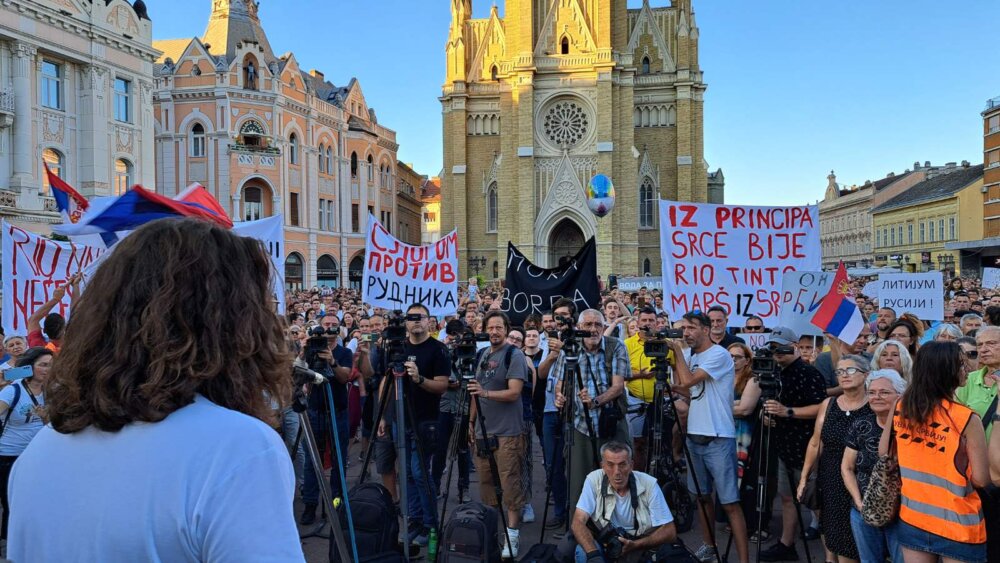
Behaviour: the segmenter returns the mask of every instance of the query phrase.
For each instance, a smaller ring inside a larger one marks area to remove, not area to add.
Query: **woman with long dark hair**
[[[304,561],[292,510],[295,480],[290,456],[278,433],[266,424],[291,399],[291,356],[284,338],[283,321],[271,308],[271,260],[261,243],[197,219],[165,219],[146,224],[118,243],[92,278],[73,313],[45,391],[50,425],[40,431],[13,469],[9,487],[11,510],[8,557],[16,561]]]
[[[894,442],[902,480],[900,508],[895,534],[904,559],[909,563],[933,562],[939,559],[976,562],[987,560],[986,537],[981,501],[975,489],[986,486],[991,480],[984,428],[981,419],[969,408],[954,402],[955,391],[961,381],[965,363],[961,348],[955,342],[929,342],[920,349],[915,359],[911,382],[894,411],[893,423],[883,430],[879,451],[884,456],[889,450],[890,442]],[[1000,447],[1000,441],[993,435],[994,447]]]
[[[736,428],[735,434],[737,445],[738,476],[742,479],[746,463],[748,463],[751,443],[755,424],[755,414],[761,394],[761,390],[756,380],[753,376],[752,361],[753,354],[748,346],[742,343],[734,343],[727,348],[734,363],[735,375],[735,387],[733,411]]]
[[[888,331],[888,339],[895,340],[901,343],[905,346],[911,357],[915,357],[918,349],[921,332],[912,322],[904,319],[900,319],[891,325]]]

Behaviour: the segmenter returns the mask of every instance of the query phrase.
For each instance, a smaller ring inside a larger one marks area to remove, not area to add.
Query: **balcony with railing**
[[[985,112],[988,112],[1000,106],[1000,96],[991,99],[987,101],[986,105]]]

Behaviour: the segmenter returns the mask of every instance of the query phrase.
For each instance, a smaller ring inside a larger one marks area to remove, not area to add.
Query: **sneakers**
[[[515,559],[518,557],[519,545],[519,530],[507,528],[507,536],[509,536],[509,545],[506,541],[501,555],[503,559]]]
[[[695,552],[694,556],[698,561],[705,562],[717,561],[717,551],[716,547],[704,544]]]
[[[522,513],[522,523],[534,523],[536,519],[535,514],[533,508],[530,504],[526,504],[523,508]]]
[[[821,535],[820,531],[817,527],[809,526],[806,530],[804,534],[805,539],[810,541],[814,540],[819,539],[820,535]]]
[[[428,532],[421,526],[418,525],[408,531],[408,537],[410,545],[422,547],[427,546],[428,542]]]
[[[316,520],[316,514],[317,504],[308,503],[304,505],[302,513],[300,517],[299,523],[304,526],[313,524]]]
[[[760,553],[760,561],[769,562],[792,561],[798,561],[799,557],[794,546],[785,546],[780,540],[769,548]]]

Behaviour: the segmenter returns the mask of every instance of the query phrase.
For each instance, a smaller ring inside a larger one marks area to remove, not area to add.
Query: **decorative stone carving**
[[[573,185],[573,183],[566,181],[561,181],[556,187],[553,197],[558,204],[567,206],[572,205],[578,202],[580,198],[580,190]]]
[[[569,148],[574,146],[584,138],[589,131],[590,119],[585,110],[572,100],[560,100],[553,104],[545,113],[543,120],[543,129],[547,139],[560,148]]]
[[[122,5],[117,5],[108,15],[106,22],[111,25],[121,33],[136,37],[139,33],[139,29],[138,24],[133,15],[131,10]]]
[[[47,142],[63,144],[65,136],[65,119],[63,116],[49,113],[43,113],[43,140]]]
[[[123,127],[116,127],[116,132],[115,136],[116,142],[116,151],[119,152],[132,153],[134,145],[134,137],[133,132],[131,129]]]

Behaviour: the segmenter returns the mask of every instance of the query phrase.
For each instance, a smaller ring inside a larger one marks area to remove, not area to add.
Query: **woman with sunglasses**
[[[858,549],[852,533],[845,523],[849,522],[852,500],[843,480],[841,467],[846,445],[845,439],[851,423],[859,417],[872,416],[873,412],[869,406],[865,386],[869,361],[862,356],[847,355],[840,358],[835,372],[842,395],[826,399],[820,408],[813,435],[809,443],[798,488],[798,497],[802,500],[811,470],[818,462],[817,487],[822,508],[820,515],[821,528],[826,549],[834,555],[833,561],[841,563],[859,561]]]
[[[752,352],[746,344],[736,343],[729,346],[728,351],[734,363],[735,377],[735,389],[733,411],[736,428],[736,436],[738,468],[738,476],[742,478],[745,466],[748,461],[755,420],[754,413],[756,412],[761,393],[757,380],[753,377],[752,366]]]

